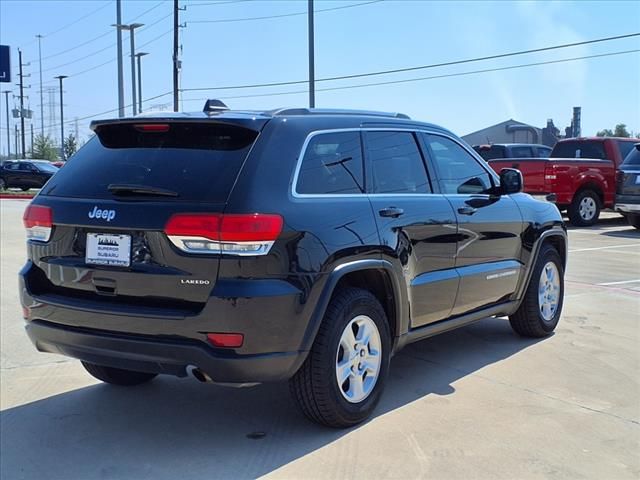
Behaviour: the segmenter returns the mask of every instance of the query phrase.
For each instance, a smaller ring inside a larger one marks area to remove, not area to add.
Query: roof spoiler
[[[203,110],[204,113],[215,113],[223,111],[228,111],[229,107],[225,103],[218,99],[208,99],[205,103]]]

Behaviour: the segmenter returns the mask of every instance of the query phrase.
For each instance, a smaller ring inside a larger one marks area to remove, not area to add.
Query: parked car
[[[616,199],[615,210],[621,212],[627,219],[630,225],[640,230],[640,143],[636,143],[634,148],[630,151],[624,161],[620,166],[618,172],[617,192]]]
[[[601,209],[614,207],[616,186],[616,169],[637,140],[627,138],[594,137],[563,139],[556,143],[549,159],[515,159],[492,160],[488,163],[497,172],[506,167],[520,169],[524,177],[524,191],[537,196],[552,196],[560,210],[566,210],[572,224],[579,226],[588,226],[597,223]]]
[[[549,146],[538,144],[520,144],[514,143],[512,144],[492,144],[474,145],[473,148],[482,158],[488,161],[493,159],[512,158],[548,158],[552,150]]]
[[[0,170],[0,190],[4,190],[8,188],[19,188],[26,191],[32,188],[40,188],[59,170],[49,162],[42,160],[20,160],[3,164]]]
[[[20,293],[27,333],[38,350],[76,357],[93,377],[117,385],[141,385],[161,373],[236,386],[287,380],[300,408],[311,420],[334,427],[351,427],[370,416],[382,393],[393,354],[408,344],[485,318],[507,316],[515,332],[526,337],[544,337],[555,329],[562,311],[567,250],[565,227],[556,206],[521,193],[521,173],[508,168],[498,176],[460,138],[440,127],[395,114],[298,108],[263,112],[225,111],[218,101],[216,110],[186,115],[170,114],[92,122],[94,136],[51,180],[27,208],[24,218],[28,241],[28,261],[20,273]]]

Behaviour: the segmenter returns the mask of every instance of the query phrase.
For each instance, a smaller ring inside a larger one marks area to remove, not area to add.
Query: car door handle
[[[404,213],[404,210],[400,208],[394,207],[388,207],[380,210],[379,211],[379,215],[382,217],[387,217],[396,218],[400,216]]]
[[[469,206],[465,206],[458,208],[458,213],[464,215],[473,215],[477,210],[476,208]]]

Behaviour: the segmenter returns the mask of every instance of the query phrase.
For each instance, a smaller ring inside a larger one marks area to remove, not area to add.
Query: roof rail
[[[300,108],[283,108],[264,112],[264,113],[273,116],[298,115],[358,115],[395,118],[410,119],[408,115],[401,113],[396,113],[375,111],[359,110],[337,109]]]

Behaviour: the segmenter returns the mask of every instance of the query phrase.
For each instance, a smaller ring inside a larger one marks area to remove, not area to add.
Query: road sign
[[[10,61],[10,47],[5,45],[0,45],[0,82],[11,82]]]

